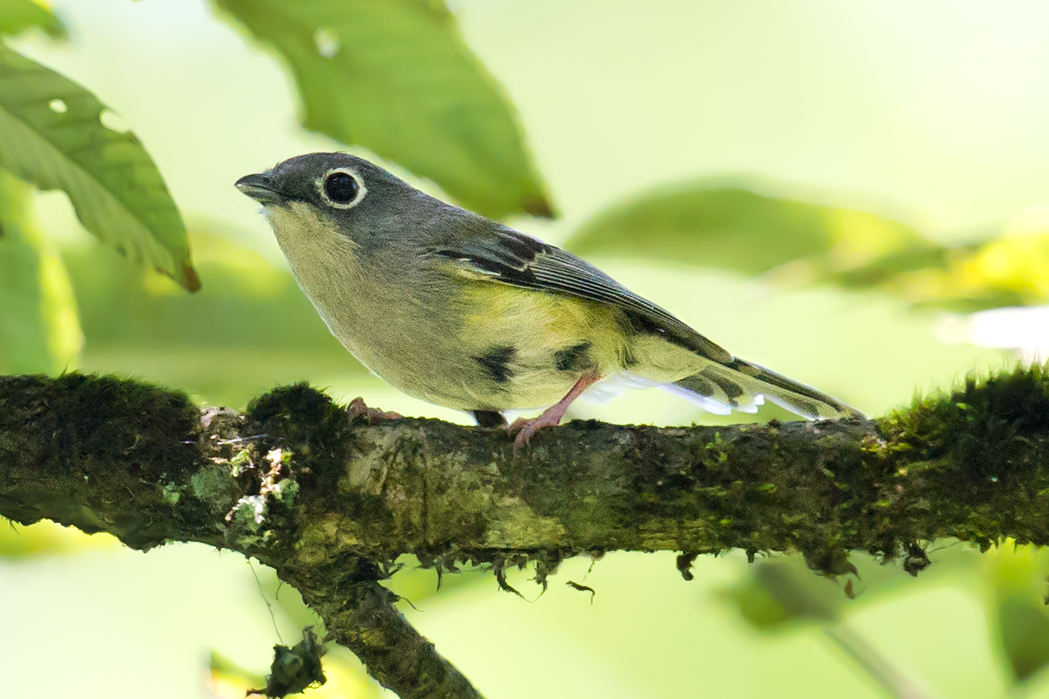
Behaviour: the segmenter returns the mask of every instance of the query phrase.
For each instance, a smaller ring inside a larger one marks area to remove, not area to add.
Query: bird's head
[[[365,250],[380,245],[403,232],[410,232],[417,222],[412,218],[422,216],[437,202],[387,171],[361,158],[343,153],[312,153],[291,158],[264,172],[241,177],[235,185],[241,192],[261,203],[282,248],[290,255],[289,247],[349,242]]]

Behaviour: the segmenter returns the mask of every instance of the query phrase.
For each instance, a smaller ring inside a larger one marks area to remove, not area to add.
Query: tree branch
[[[616,426],[581,420],[537,434],[528,453],[515,461],[507,433],[413,418],[373,425],[353,421],[325,395],[303,385],[280,388],[255,400],[245,413],[195,407],[180,393],[131,381],[73,374],[57,378],[0,376],[0,515],[26,524],[46,518],[90,532],[109,532],[133,548],[148,549],[168,541],[196,541],[239,551],[273,566],[325,620],[329,634],[359,655],[375,678],[404,697],[475,697],[480,695],[392,607],[392,595],[377,582],[398,555],[415,554],[424,565],[445,566],[463,560],[503,567],[535,561],[540,578],[571,554],[617,550],[680,550],[684,569],[695,554],[741,548],[749,551],[800,551],[815,566],[834,573],[847,569],[847,552],[856,548],[886,557],[906,555],[905,566],[916,571],[926,563],[922,543],[948,535],[985,546],[1002,537],[1049,544],[1049,380],[1038,368],[1003,375],[880,420],[679,428]]]

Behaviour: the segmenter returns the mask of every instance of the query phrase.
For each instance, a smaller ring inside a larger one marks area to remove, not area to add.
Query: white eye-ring
[[[367,191],[362,178],[358,173],[348,168],[335,168],[326,172],[324,176],[316,181],[316,185],[321,198],[326,204],[339,209],[348,209],[357,205],[363,198]]]

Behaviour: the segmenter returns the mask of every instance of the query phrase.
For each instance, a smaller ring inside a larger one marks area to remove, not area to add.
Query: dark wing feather
[[[733,360],[732,355],[660,307],[635,294],[592,265],[563,250],[501,225],[497,225],[485,231],[444,241],[430,250],[430,254],[454,260],[493,281],[530,289],[563,293],[620,307],[637,331],[656,333],[713,361],[724,364]]]

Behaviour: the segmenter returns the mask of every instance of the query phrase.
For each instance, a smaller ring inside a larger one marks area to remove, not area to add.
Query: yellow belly
[[[462,300],[462,343],[465,357],[482,357],[493,348],[513,348],[512,356],[507,363],[508,379],[504,382],[496,382],[469,370],[463,372],[464,380],[488,409],[500,410],[544,407],[559,401],[586,370],[595,368],[603,377],[622,371],[627,354],[627,348],[617,309],[600,303],[562,294],[529,290],[483,281],[464,281]],[[565,361],[566,351],[586,346],[572,365]]]

